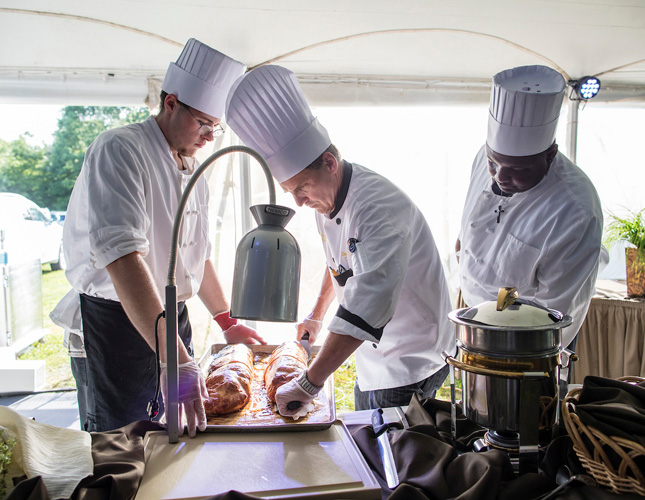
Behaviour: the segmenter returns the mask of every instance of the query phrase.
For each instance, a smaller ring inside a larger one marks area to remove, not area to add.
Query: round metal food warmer
[[[565,395],[560,393],[559,381],[561,368],[568,367],[569,361],[576,359],[574,353],[562,349],[561,330],[572,323],[571,317],[533,302],[520,299],[514,287],[500,288],[497,302],[484,303],[474,307],[455,310],[449,314],[449,319],[458,325],[456,358],[445,352],[443,356],[450,366],[452,393],[452,424],[453,440],[456,439],[456,403],[454,387],[454,368],[461,370],[463,412],[467,418],[501,436],[516,436],[517,454],[514,465],[519,473],[536,471],[539,459],[540,431],[548,433],[560,420],[558,403]]]

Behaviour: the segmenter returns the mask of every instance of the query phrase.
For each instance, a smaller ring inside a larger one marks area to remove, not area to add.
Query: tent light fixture
[[[597,77],[591,76],[586,76],[577,80],[569,82],[576,96],[576,100],[587,100],[591,99],[597,95],[601,87],[601,82]]]

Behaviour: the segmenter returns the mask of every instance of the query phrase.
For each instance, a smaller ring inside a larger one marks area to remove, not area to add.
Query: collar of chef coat
[[[333,219],[339,212],[341,210],[346,198],[349,188],[352,175],[352,164],[347,162],[348,161],[343,160],[343,176],[340,188],[337,194],[334,210],[328,215],[328,218]]]

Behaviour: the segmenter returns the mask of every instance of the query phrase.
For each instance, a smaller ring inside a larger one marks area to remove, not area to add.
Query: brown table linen
[[[573,364],[571,383],[582,384],[587,375],[609,378],[616,378],[627,375],[645,377],[645,299],[630,299],[626,297],[627,291],[624,282],[602,280],[597,282],[595,295],[592,299],[585,319],[578,334],[576,351],[580,359]]]
[[[94,474],[83,479],[76,488],[71,498],[75,500],[128,500],[135,495],[144,471],[144,455],[143,438],[146,432],[163,429],[157,422],[139,421],[112,431],[91,433],[92,441],[92,456],[94,463]],[[51,500],[39,475],[38,477],[26,479],[20,482],[7,498],[7,500]]]
[[[541,473],[528,473],[518,477],[514,474],[508,455],[498,450],[475,453],[469,450],[475,440],[482,436],[485,430],[468,420],[459,410],[457,424],[457,447],[451,446],[450,417],[451,406],[449,402],[432,399],[420,401],[414,397],[406,413],[410,428],[403,430],[393,430],[389,435],[401,484],[392,491],[387,488],[377,443],[370,426],[350,426],[351,433],[382,488],[382,498],[392,500],[438,500],[442,499],[469,500],[532,500],[558,486],[553,479],[560,466],[567,465],[575,474],[584,471],[571,447],[571,440],[565,435],[555,439],[547,448],[540,466]],[[632,500],[642,498],[636,495],[617,495],[601,488],[575,484],[556,498],[580,500],[611,499]]]
[[[508,455],[498,450],[476,453],[468,451],[474,441],[483,435],[484,430],[458,413],[456,447],[452,445],[450,430],[450,403],[433,399],[420,401],[414,397],[406,413],[409,429],[392,429],[389,434],[401,484],[393,491],[387,488],[377,441],[370,425],[349,425],[349,430],[382,488],[382,499],[397,500],[437,500],[444,499],[467,500],[531,500],[556,487],[553,477],[560,466],[566,463],[574,472],[584,472],[571,448],[571,441],[566,435],[554,440],[547,449],[541,468],[544,472],[515,476]],[[141,421],[110,432],[92,433],[92,451],[95,464],[94,475],[82,480],[72,496],[72,500],[128,500],[134,497],[144,471],[143,438],[146,432],[162,428],[156,423]],[[573,500],[632,500],[644,498],[636,495],[617,495],[600,488],[576,485],[566,490],[559,498]],[[40,477],[23,480],[12,492],[7,500],[50,500]],[[211,497],[207,500],[250,500],[258,498],[234,490]]]

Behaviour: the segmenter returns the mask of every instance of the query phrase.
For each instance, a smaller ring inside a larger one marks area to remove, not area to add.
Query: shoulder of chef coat
[[[157,135],[161,133],[153,117],[143,122],[122,127],[102,133],[87,151],[83,167],[87,187],[88,227],[90,246],[90,258],[95,268],[101,269],[120,257],[136,251],[145,256],[149,250],[149,243],[145,235],[150,224],[146,201],[146,187],[150,185],[150,160],[156,160],[154,168],[163,169],[168,160],[169,148],[165,150]]]
[[[577,289],[597,267],[602,245],[603,215],[600,200],[593,184],[583,171],[564,156],[559,153],[552,165],[554,180],[554,192],[549,203],[545,203],[545,213],[556,212],[557,227],[554,227],[544,251],[545,270],[540,280],[547,280],[547,276],[553,275],[564,277],[554,281],[548,288],[552,296],[570,296],[573,292],[568,289]]]
[[[519,199],[534,200],[535,208],[543,226],[552,228],[545,241],[542,252],[552,251],[559,244],[564,246],[555,252],[579,253],[592,251],[593,255],[592,260],[597,260],[600,251],[602,234],[603,216],[600,200],[594,185],[582,170],[562,154],[558,153],[543,181],[529,191],[515,195]],[[583,248],[577,248],[573,242],[584,242]],[[558,254],[553,254],[552,258],[557,258]]]
[[[353,175],[347,197],[351,205],[352,217],[355,226],[357,221],[369,224],[373,221],[379,221],[399,232],[406,232],[409,228],[409,218],[411,212],[417,210],[416,206],[408,196],[397,186],[387,178],[360,165],[353,164]]]
[[[599,196],[593,183],[583,170],[561,153],[559,151],[551,165],[552,173],[558,180],[558,187],[561,191],[562,197],[567,202],[572,203],[579,207],[583,212],[588,212],[588,216],[603,219],[603,215]]]

